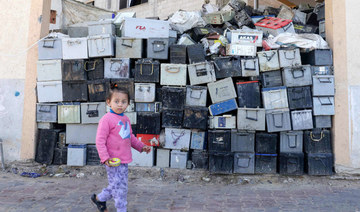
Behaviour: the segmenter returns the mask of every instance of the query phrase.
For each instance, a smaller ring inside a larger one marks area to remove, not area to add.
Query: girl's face
[[[129,96],[125,94],[120,92],[114,92],[112,95],[111,100],[107,100],[107,103],[114,112],[119,114],[124,112],[128,106],[129,102],[128,97]]]

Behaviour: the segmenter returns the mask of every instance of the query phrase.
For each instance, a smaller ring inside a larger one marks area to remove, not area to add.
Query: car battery
[[[81,123],[80,104],[81,103],[66,103],[62,102],[64,103],[58,103],[58,123],[66,124],[75,123]]]
[[[242,72],[242,76],[245,77],[259,76],[259,65],[258,58],[256,57],[250,57],[246,58],[242,58],[241,61]]]
[[[67,27],[68,33],[68,34],[71,38],[86,37],[89,35],[88,32],[88,23],[86,22],[84,23],[82,23],[72,24]]]
[[[257,47],[256,44],[252,43],[240,43],[242,44],[236,43],[226,44],[226,55],[237,56],[247,56],[252,57],[256,56]]]
[[[333,54],[331,49],[315,49],[311,51],[306,53],[302,53],[301,56],[302,62],[303,64],[307,64],[315,66],[332,66],[333,64]]]
[[[67,164],[67,147],[63,147],[65,148],[54,148],[53,164],[52,162],[52,164],[56,165],[60,165]]]
[[[288,108],[282,108],[284,109],[280,109],[266,110],[266,114],[267,130],[269,132],[274,132],[287,131],[291,130],[291,124],[290,113]]]
[[[39,103],[46,102],[59,102],[63,101],[63,92],[62,85],[63,87],[62,81],[46,81],[42,82],[37,82],[37,93],[38,101]]]
[[[161,120],[160,113],[148,112],[137,112],[137,122],[136,120],[137,126],[137,134],[160,134],[161,128]]]
[[[67,158],[67,166],[85,166],[86,164],[86,145],[76,145],[70,144],[68,145]]]
[[[116,84],[117,84],[117,87],[120,88],[126,89],[129,93],[129,98],[132,100],[136,99],[135,98],[135,92],[134,79],[130,79],[132,78],[128,79],[111,79],[111,83]]]
[[[169,46],[176,44],[177,40],[177,31],[173,30],[169,30]]]
[[[216,80],[216,78],[214,66],[213,62],[199,62],[201,63],[189,64],[188,67],[188,72],[191,86],[192,85],[196,85],[208,83],[217,81]]]
[[[62,80],[62,73],[63,65],[62,60],[41,60],[37,61],[37,80],[38,82],[47,81],[58,81]]]
[[[291,111],[291,115],[292,125],[293,130],[299,130],[312,129],[313,127],[313,121],[312,114],[312,110],[298,110],[296,111]]]
[[[334,98],[334,97],[329,96],[325,96],[323,97],[313,97],[313,115],[317,116],[322,115],[335,115]]]
[[[165,109],[165,107],[162,111],[162,127],[164,128],[166,127],[181,128],[183,124],[184,110],[180,109]]]
[[[317,129],[310,130],[306,130],[304,133],[304,152],[307,153],[332,153],[331,135],[329,130],[321,129],[315,128]]]
[[[160,146],[160,135],[152,134],[137,134],[136,136],[138,140],[145,144],[145,145],[150,146]]]
[[[162,90],[162,100],[163,108],[164,108],[173,109],[171,108],[179,109],[183,109],[184,107],[186,95],[186,88],[184,87],[175,87],[165,86],[161,88]]]
[[[196,130],[198,129],[195,129],[191,130],[191,138],[190,149],[202,150],[207,149],[207,133],[206,131]]]
[[[209,27],[195,27],[191,29],[191,37],[194,41],[198,42],[207,35],[211,32],[213,32],[213,30]]]
[[[143,40],[139,38],[118,37],[117,37],[116,38],[116,58],[132,58],[137,59],[142,58],[143,54]]]
[[[251,153],[255,151],[255,131],[247,131],[237,130],[233,129],[232,131],[231,129],[231,152],[238,152],[247,153]]]
[[[146,154],[141,152],[138,152],[136,149],[132,148],[131,149],[132,159],[133,159],[131,163],[129,163],[129,166],[133,166],[148,167],[152,167],[154,164],[154,159],[155,161],[154,154],[154,148],[152,147],[150,147],[150,152]]]
[[[254,174],[255,170],[255,153],[234,153],[234,168],[233,172],[235,173],[248,174]]]
[[[42,164],[51,164],[53,161],[54,150],[58,139],[59,130],[47,129],[39,129],[38,132],[37,145],[36,150],[35,161]]]
[[[302,153],[280,153],[279,156],[279,171],[280,175],[303,175],[304,173],[304,153],[300,152]]]
[[[311,66],[312,71],[312,75],[332,75],[334,74],[333,67],[334,66]]]
[[[258,174],[275,174],[277,171],[277,154],[268,154],[256,153],[255,156],[255,173]]]
[[[169,38],[148,38],[147,43],[147,58],[159,59],[166,60],[168,59],[169,42]]]
[[[87,80],[93,80],[104,79],[104,61],[102,58],[98,58],[96,59],[90,59],[85,61],[84,64],[84,69],[87,76]]]
[[[251,130],[264,131],[265,129],[265,109],[261,108],[238,108],[237,115],[237,128],[240,130]]]
[[[231,77],[209,83],[207,85],[212,102],[212,103],[216,103],[227,100],[232,99],[237,97],[235,89],[234,84]]]
[[[182,169],[186,169],[186,165],[188,160],[189,154],[188,152],[177,150],[173,150],[171,151],[170,168]]]
[[[279,55],[279,59],[280,67],[282,68],[296,66],[301,66],[302,64],[301,60],[300,51],[298,48],[293,48],[295,49],[279,49],[278,51]]]
[[[210,115],[214,116],[217,115],[223,114],[230,111],[236,110],[238,107],[235,99],[229,99],[231,100],[227,100],[217,103],[213,104],[208,107],[209,109]]]
[[[135,103],[135,107],[137,112],[156,112],[158,113],[162,111],[162,102],[155,102],[151,103]]]
[[[155,100],[155,90],[156,88],[155,83],[134,83],[135,85],[135,102],[154,102]]]
[[[186,46],[190,45],[194,45],[197,43],[191,38],[192,37],[188,34],[185,33],[181,35],[176,44],[179,45],[186,45]]]
[[[255,25],[256,29],[263,31],[264,33],[268,33],[274,36],[276,36],[282,33],[286,33],[284,32],[291,33],[295,33],[295,31],[292,20],[285,19],[272,17],[266,17],[256,22]]]
[[[263,32],[258,30],[247,30],[239,29],[237,30],[231,30],[231,43],[245,43],[256,44],[257,47],[262,47],[263,36]]]
[[[160,64],[158,60],[155,60],[146,58],[144,59],[140,59],[135,62],[135,69],[134,78],[135,82],[152,82],[157,83],[159,82],[160,68]]]
[[[210,173],[219,174],[232,174],[233,172],[234,157],[234,153],[228,152],[211,152],[210,150],[209,155],[209,169]]]
[[[51,104],[41,103],[37,103],[36,106],[36,121],[39,122],[45,122],[56,123],[57,121],[57,104]]]
[[[121,33],[121,37],[144,38],[142,39],[155,38],[169,38],[170,29],[169,23],[168,21],[156,20],[140,18],[126,17],[125,17],[123,22],[122,24]]]
[[[209,128],[212,129],[235,129],[236,127],[236,117],[231,115],[224,115],[222,116],[210,116],[209,119]]]
[[[110,85],[110,82],[107,80],[92,80],[94,81],[89,81],[87,82],[89,98],[90,101],[93,102],[105,101]]]
[[[289,109],[292,110],[299,109],[312,108],[313,105],[312,102],[311,87],[309,86],[305,86],[303,87],[295,87],[287,88],[288,99],[289,103]]]
[[[115,38],[113,35],[107,34],[102,34],[104,35],[99,35],[89,36],[88,39],[88,48],[89,58],[98,57],[106,57],[108,56],[113,57],[115,52],[114,47]]]
[[[280,153],[302,153],[303,151],[303,131],[289,131],[287,132],[281,132],[280,135]]]
[[[106,111],[106,107],[105,102],[95,102],[91,103],[81,103],[81,123],[83,124],[98,123],[101,118],[105,115]]]
[[[66,144],[95,144],[96,142],[96,136],[98,124],[66,124]]]
[[[205,13],[202,17],[207,24],[216,25],[220,25],[224,23],[225,22],[232,20],[235,15],[235,12],[231,10],[232,11],[219,11],[206,14]]]
[[[325,20],[321,20],[323,21],[319,21],[319,35],[324,39],[326,39],[326,31],[325,24]]]
[[[207,87],[205,86],[188,86],[190,85],[186,86],[186,98],[185,105],[188,106],[206,106],[207,98]]]
[[[235,57],[218,57],[214,59],[215,71],[216,79],[220,79],[228,77],[240,77],[242,73],[241,72],[241,62],[240,57],[233,56]]]
[[[79,59],[87,59],[88,57],[88,48],[87,39],[86,37],[84,38],[62,38],[62,57],[64,60]]]
[[[164,148],[169,149],[174,149],[188,151],[190,147],[190,144],[191,130],[187,129],[166,128],[165,128],[165,143]]]
[[[256,108],[261,106],[261,97],[260,93],[259,82],[257,81],[249,81],[245,82],[237,82],[236,84],[237,88],[238,104],[239,107]]]
[[[263,104],[266,110],[274,109],[287,108],[288,108],[288,102],[287,95],[287,91],[285,86],[279,86],[281,87],[263,88],[262,90],[262,94]]]
[[[112,20],[110,19],[104,19],[102,20],[90,22],[88,24],[88,30],[89,36],[97,35],[108,34],[115,35],[115,25],[114,25]]]
[[[276,50],[269,50],[271,51],[266,51],[258,52],[257,54],[259,61],[260,72],[263,72],[275,70],[279,70],[280,68],[279,58],[278,51]]]
[[[222,152],[231,152],[231,131],[229,130],[208,130],[208,147],[209,151]]]
[[[86,165],[99,165],[101,164],[98,152],[96,146],[97,145],[87,145],[86,152]]]
[[[333,165],[334,161],[332,153],[308,153],[306,157],[306,169],[308,174],[311,175],[315,175],[319,176],[324,175],[332,175],[333,173]]]
[[[87,82],[85,81],[63,81],[62,83],[63,101],[71,102],[74,101],[87,101],[88,99],[88,89]]]
[[[331,128],[332,126],[331,116],[329,114],[328,116],[324,115],[322,116],[314,116],[314,123],[316,128]]]
[[[161,66],[160,81],[160,85],[167,85],[182,86],[186,86],[187,80],[187,65],[185,64],[170,64],[162,63]]]
[[[62,38],[65,38],[69,36],[65,35],[64,35],[60,33],[51,33],[51,34],[42,40],[38,43],[38,59],[41,60],[50,60],[61,59],[63,58],[62,47]]]
[[[302,65],[304,66],[292,67],[287,67],[283,68],[283,77],[284,85],[288,87],[295,87],[312,85],[312,78],[311,69],[310,65]]]
[[[279,140],[278,135],[279,134],[271,133],[260,132],[255,134],[255,152],[258,153],[264,153],[273,154],[277,153]]]
[[[208,170],[209,162],[209,156],[208,152],[201,150],[194,150],[191,154],[191,160],[193,168],[194,169],[203,169]]]
[[[206,130],[208,126],[208,108],[203,106],[185,106],[184,110],[183,127],[187,128],[196,129]]]
[[[168,168],[170,165],[170,151],[172,150],[164,149],[159,149],[159,147],[156,151],[156,166],[159,167],[164,168]]]
[[[313,96],[334,96],[335,94],[334,76],[330,75],[319,75],[317,76],[313,76],[313,83],[312,92]]]
[[[186,50],[187,46],[185,45],[170,45],[169,49],[170,53],[170,63],[175,64],[186,64],[187,62],[187,57]]]
[[[262,87],[266,88],[275,87],[283,86],[282,74],[280,70],[275,70],[277,71],[267,71],[260,74],[260,76]]]
[[[294,28],[296,33],[299,34],[310,33],[315,34],[319,34],[319,27],[314,25],[308,25],[298,24],[294,24]]]
[[[187,48],[187,53],[189,64],[200,63],[200,62],[204,62],[206,61],[205,57],[205,53],[204,46],[201,44],[195,44],[193,45],[188,45]]]
[[[62,63],[63,63],[62,67],[62,81],[83,81],[87,80],[86,74],[84,68],[84,60],[63,60]]]
[[[104,78],[129,78],[130,76],[130,59],[128,58],[104,58]]]

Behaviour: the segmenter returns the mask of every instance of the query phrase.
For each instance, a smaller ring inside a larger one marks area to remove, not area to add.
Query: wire
[[[49,33],[49,34],[37,41],[30,46],[28,48],[21,52],[14,54],[2,54],[0,51],[0,56],[9,57],[15,57],[27,52],[28,51],[40,42],[45,39],[48,38],[51,33]]]

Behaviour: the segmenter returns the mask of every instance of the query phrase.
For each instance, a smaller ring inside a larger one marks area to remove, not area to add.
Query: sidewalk
[[[341,176],[321,177],[307,176],[291,177],[276,175],[235,175],[231,176],[211,175],[203,171],[165,169],[162,171],[158,168],[150,168],[130,167],[129,179],[128,212],[157,211],[207,211],[211,212],[218,211],[329,211],[360,211],[360,181],[355,177],[351,177],[346,180]],[[27,178],[11,172],[0,172],[0,211],[75,211],[96,211],[96,207],[90,203],[90,194],[100,192],[102,188],[106,186],[107,182],[101,167],[86,168],[91,172],[83,172],[74,177],[58,175],[53,177],[45,176],[34,178]],[[111,211],[115,211],[113,201],[109,201],[108,206]],[[68,169],[72,171],[83,171],[84,167],[79,169]]]

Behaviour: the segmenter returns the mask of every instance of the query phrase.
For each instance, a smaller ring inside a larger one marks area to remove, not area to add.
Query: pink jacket
[[[108,112],[100,119],[99,124],[97,130],[96,141],[96,145],[101,162],[102,163],[111,158],[120,158],[121,162],[125,164],[132,162],[132,158],[131,147],[132,147],[141,153],[144,144],[137,139],[132,133],[131,124],[129,119],[125,114],[123,116]]]

